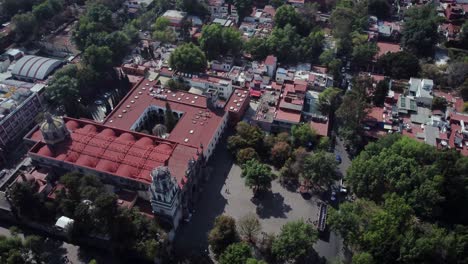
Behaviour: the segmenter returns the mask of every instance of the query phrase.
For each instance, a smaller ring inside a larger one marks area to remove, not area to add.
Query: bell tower
[[[151,194],[151,198],[150,200],[152,207],[154,213],[163,216],[165,216],[170,219],[176,229],[182,216],[180,208],[180,189],[176,179],[172,176],[167,166],[161,166],[154,169],[151,173],[152,183],[149,190]]]

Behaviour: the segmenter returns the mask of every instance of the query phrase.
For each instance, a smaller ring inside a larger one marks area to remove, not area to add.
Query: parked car
[[[336,199],[336,191],[333,190],[331,193],[330,201],[331,199],[331,201],[335,201]]]
[[[337,154],[336,157],[336,161],[339,163],[337,164],[341,164],[342,160],[341,156]]]
[[[0,171],[0,179],[1,179],[6,176],[7,172],[7,170],[3,169],[5,170]]]

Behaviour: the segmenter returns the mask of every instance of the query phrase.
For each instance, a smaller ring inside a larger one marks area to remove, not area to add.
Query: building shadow
[[[260,219],[270,218],[287,218],[286,213],[292,210],[290,205],[284,203],[284,197],[279,193],[266,192],[257,198],[253,198],[252,201],[256,206],[256,212]]]
[[[212,169],[210,178],[200,188],[200,193],[198,199],[195,204],[190,220],[181,222],[174,239],[173,248],[174,255],[179,259],[189,258],[204,259],[208,252],[208,246],[207,237],[209,232],[213,227],[215,218],[223,213],[228,200],[222,196],[221,191],[233,163],[231,155],[227,149],[227,134],[220,141],[208,164]]]

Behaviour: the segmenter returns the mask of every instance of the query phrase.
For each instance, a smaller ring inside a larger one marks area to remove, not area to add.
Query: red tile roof
[[[231,111],[236,112],[243,108],[244,104],[248,103],[247,97],[249,96],[249,92],[247,90],[241,89],[235,89],[232,94],[225,106],[225,111]]]
[[[315,130],[318,135],[323,136],[328,136],[329,134],[329,122],[328,120],[325,122],[319,122],[311,121],[309,122],[309,126],[314,130]]]
[[[185,175],[185,170],[190,159],[197,159],[197,148],[180,144],[167,140],[163,140],[153,136],[109,127],[88,121],[69,118],[65,118],[66,125],[70,132],[70,137],[52,148],[40,141],[29,151],[30,155],[58,161],[78,167],[82,167],[148,184],[152,183],[150,173],[154,168],[161,166],[168,166],[173,175],[178,181],[181,186]]]
[[[265,65],[275,65],[276,63],[276,57],[272,55],[270,55],[266,57],[265,61]]]
[[[377,46],[379,49],[378,53],[376,56],[376,58],[378,58],[388,53],[395,53],[400,51],[401,49],[400,45],[399,44],[395,44],[382,42],[377,42]]]
[[[156,81],[150,81],[145,79],[128,94],[105,120],[103,124],[113,127],[129,130],[132,126],[143,114],[152,105],[165,109],[166,102],[168,102],[172,111],[178,112],[182,112],[183,114],[170,134],[169,139],[182,144],[198,147],[202,144],[208,146],[212,139],[223,119],[223,113],[212,112],[207,106],[207,97],[180,91],[174,92],[168,89],[163,89],[156,85]],[[158,89],[160,93],[157,93]]]
[[[284,121],[291,123],[299,123],[301,118],[301,113],[299,112],[295,112],[282,110],[278,108],[276,115],[275,120]]]

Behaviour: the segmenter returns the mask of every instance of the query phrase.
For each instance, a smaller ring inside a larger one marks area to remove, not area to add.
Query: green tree
[[[322,151],[321,151],[309,156],[304,160],[304,167],[303,178],[321,187],[325,186],[327,187],[331,185],[336,180],[338,180],[339,176],[337,173],[337,163],[333,154]]]
[[[389,81],[387,80],[382,80],[377,83],[377,84],[374,92],[372,98],[374,105],[382,106],[384,103],[385,99],[387,96],[389,89]]]
[[[261,224],[258,218],[255,214],[251,213],[248,213],[238,220],[238,230],[241,237],[243,239],[252,244],[256,242],[257,237],[261,230]]]
[[[268,46],[265,38],[255,37],[254,35],[254,37],[247,41],[244,46],[244,51],[251,55],[253,59],[259,61],[265,59],[270,53],[269,48]]]
[[[281,5],[276,11],[275,17],[274,18],[274,22],[276,27],[283,28],[288,24],[292,25],[293,26],[298,26],[298,22],[302,21],[299,15],[296,11],[294,7],[290,5]]]
[[[200,46],[210,60],[218,58],[221,55],[226,55],[230,54],[234,56],[238,55],[240,51],[242,46],[242,42],[241,35],[239,31],[233,28],[225,28],[218,24],[211,24],[203,27],[201,36],[199,40]]]
[[[34,38],[37,33],[38,29],[38,26],[37,21],[35,17],[31,12],[27,12],[27,13],[18,14],[16,15],[12,18],[13,30],[15,33],[16,40],[19,41],[23,42],[24,41],[28,41]]]
[[[332,32],[335,37],[340,39],[345,38],[349,36],[353,30],[353,25],[357,22],[355,22],[357,15],[352,9],[340,6],[335,8],[331,14],[330,21],[333,30]]]
[[[119,64],[126,53],[129,47],[130,43],[130,38],[122,31],[115,31],[106,36],[105,41],[106,46],[112,51],[112,59],[113,63],[118,64]]]
[[[339,104],[340,99],[340,95],[343,91],[339,88],[329,87],[319,94],[318,101],[318,105],[319,109],[322,114],[327,115],[333,114],[336,110]]]
[[[79,110],[80,106],[78,101],[80,98],[78,87],[78,83],[76,79],[66,76],[62,76],[64,77],[55,78],[51,81],[46,89],[46,96],[53,104],[58,105],[62,105],[65,107],[66,113],[72,116],[77,117],[79,114]]]
[[[113,53],[108,46],[100,46],[92,45],[87,47],[83,54],[83,62],[94,70],[99,73],[103,73],[109,71],[112,67],[112,59]]]
[[[353,63],[358,66],[362,67],[367,65],[371,63],[373,60],[378,51],[378,48],[375,43],[364,43],[366,44],[361,44],[354,47],[353,46],[352,59]]]
[[[177,47],[171,54],[169,61],[171,67],[178,71],[185,72],[193,73],[204,72],[207,66],[206,58],[204,53],[197,47],[191,43],[187,44],[184,44]]]
[[[297,62],[300,55],[300,48],[301,50],[300,42],[301,38],[296,32],[296,28],[288,24],[283,28],[279,27],[275,27],[270,35],[267,39],[266,43],[269,51],[270,51],[277,57],[279,61],[284,62]]]
[[[174,114],[171,108],[169,103],[166,100],[166,104],[165,106],[166,108],[164,122],[165,120],[165,125],[169,133],[170,133],[175,126],[177,122],[177,121],[174,116]]]
[[[199,41],[201,49],[204,51],[208,59],[214,59],[218,57],[221,53],[221,46],[223,41],[222,37],[222,33],[223,29],[221,25],[217,24],[211,24],[203,27]]]
[[[236,135],[228,137],[228,149],[233,153],[237,153],[238,150],[243,148],[252,147],[259,153],[262,149],[264,133],[259,127],[251,125],[245,122],[241,121],[236,126]]]
[[[421,69],[418,58],[411,53],[404,51],[393,53],[388,53],[382,56],[378,60],[378,65],[384,70],[386,74],[393,78],[402,79],[408,79],[411,77],[419,76],[418,75]]]
[[[307,224],[302,221],[295,221],[285,224],[281,229],[281,231],[273,243],[272,248],[273,253],[277,259],[283,262],[289,262],[296,263],[301,260],[306,260],[314,250],[312,245],[318,240],[318,233],[312,226]]]
[[[271,5],[277,9],[278,8],[287,3],[286,2],[285,0],[270,0],[269,3]]]
[[[208,242],[212,250],[216,255],[220,255],[228,246],[234,243],[238,242],[239,238],[236,229],[236,224],[235,219],[229,216],[223,215],[219,215],[215,220],[213,229],[209,232],[208,237]]]
[[[221,255],[219,259],[219,263],[222,264],[245,264],[248,258],[252,256],[250,246],[244,243],[235,243],[230,245],[226,248],[226,249]]]
[[[259,160],[259,156],[255,150],[255,149],[251,147],[247,147],[247,148],[240,149],[237,153],[236,158],[237,162],[242,165],[243,164],[249,160],[253,159],[258,160]]]
[[[304,57],[303,59],[307,59],[312,62],[316,62],[321,54],[323,50],[324,40],[325,39],[323,31],[318,30],[316,31],[312,31],[307,37],[302,39],[302,53]]]
[[[352,259],[352,263],[355,264],[374,264],[375,262],[372,255],[371,254],[367,252],[362,252],[364,253],[360,253],[353,255]]]
[[[159,17],[153,26],[154,30],[152,34],[153,38],[160,41],[164,43],[170,42],[174,42],[176,40],[176,36],[172,29],[169,28],[170,22],[167,18],[163,17]]]
[[[268,263],[262,260],[259,260],[252,258],[248,258],[245,263],[248,264],[266,264]]]
[[[309,144],[313,144],[315,143],[317,139],[317,135],[316,134],[308,124],[304,123],[299,125],[294,125],[291,130],[294,143],[297,146],[306,146]]]
[[[391,13],[391,9],[392,7],[390,3],[386,0],[369,0],[368,5],[368,11],[369,15],[374,15],[378,17],[380,19],[386,19],[390,17]]]
[[[433,99],[432,105],[432,109],[435,110],[440,110],[445,111],[448,105],[448,103],[446,99],[442,97],[435,96]]]
[[[239,24],[247,15],[251,14],[253,5],[252,0],[232,0],[235,7],[236,7],[237,13],[239,17]]]
[[[271,172],[271,168],[266,165],[261,163],[256,160],[248,160],[242,167],[242,175],[245,179],[245,182],[248,187],[253,188],[254,194],[255,196],[258,191],[269,189],[271,186],[271,181],[273,180],[273,176]]]
[[[272,160],[274,166],[278,168],[281,168],[289,157],[291,156],[291,147],[287,142],[281,141],[275,144],[271,150],[271,162]]]
[[[463,45],[468,45],[468,21],[465,21],[462,26],[460,32],[460,41],[462,44]]]
[[[336,112],[339,121],[341,125],[338,132],[348,146],[352,147],[353,151],[355,151],[361,147],[362,143],[362,122],[367,115],[370,107],[368,100],[369,98],[367,93],[367,89],[372,86],[372,81],[370,78],[362,77],[356,77],[353,82],[353,89],[349,91],[344,95],[342,103]]]
[[[410,8],[405,13],[405,25],[402,32],[402,44],[404,49],[419,56],[432,56],[436,42],[437,42],[438,38],[437,28],[440,20],[433,5],[424,5]]]

